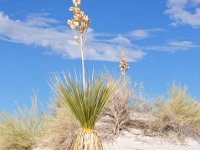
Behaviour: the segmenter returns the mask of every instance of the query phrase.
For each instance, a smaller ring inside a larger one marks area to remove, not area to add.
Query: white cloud
[[[199,46],[194,44],[193,42],[189,41],[172,41],[170,42],[166,43],[168,44],[161,45],[151,46],[147,46],[142,48],[143,50],[154,51],[163,51],[170,52],[185,51],[190,50],[190,49],[199,47]]]
[[[132,44],[130,40],[125,37],[121,36],[123,35],[118,35],[118,36],[110,40],[106,40],[114,44],[125,45],[131,45]]]
[[[27,25],[31,26],[40,27],[48,27],[52,24],[60,23],[56,20],[51,18],[47,18],[48,14],[32,14],[28,16],[26,20]]]
[[[131,31],[131,35],[134,37],[138,39],[143,39],[149,37],[149,33],[145,30],[136,30],[132,32]]]
[[[200,10],[199,3],[200,5],[200,0],[168,0],[167,3],[168,9],[164,12],[170,16],[170,18],[175,22],[172,22],[173,27],[174,26],[177,26],[179,24],[185,24],[190,25],[196,28],[196,27],[200,27]],[[192,9],[195,11],[190,11]]]
[[[193,48],[198,46],[194,44],[190,41],[182,41],[176,42],[178,41],[171,41],[173,42],[169,42],[169,45],[173,47],[180,47],[182,49],[188,49]]]
[[[25,21],[19,20],[14,20],[9,17],[2,12],[0,12],[0,39],[2,40],[29,45],[34,45],[38,46],[45,47],[47,53],[53,52],[67,58],[72,59],[81,59],[80,51],[78,46],[73,39],[73,34],[66,26],[64,27],[56,25],[51,25],[59,22],[55,20],[48,18],[44,16],[29,16]],[[146,53],[137,48],[130,40],[125,37],[121,35],[116,36],[112,37],[109,37],[105,40],[99,40],[99,36],[100,38],[102,34],[96,33],[92,30],[90,30],[87,35],[87,43],[85,49],[86,49],[85,53],[87,61],[88,60],[113,61],[119,61],[121,55],[121,51],[125,49],[129,55],[127,56],[129,61],[136,61],[142,59]]]
[[[0,11],[0,40],[29,45],[44,47],[45,53],[50,55],[51,53],[60,55],[62,57],[70,59],[80,59],[81,57],[79,46],[73,39],[73,34],[71,30],[66,26],[59,26],[59,22],[57,20],[49,18],[45,15],[32,15],[23,21],[21,20],[12,20],[9,16]],[[131,62],[140,60],[145,56],[147,51],[167,51],[171,52],[189,50],[194,48],[198,46],[189,41],[173,41],[166,44],[162,45],[139,46],[132,42],[133,37],[143,39],[152,36],[154,32],[161,32],[165,30],[156,28],[154,29],[150,29],[136,30],[132,32],[125,34],[120,34],[122,35],[96,33],[94,30],[90,29],[87,33],[87,41],[85,47],[85,56],[86,60],[111,61],[118,61],[121,57],[121,50],[127,50],[127,59]]]
[[[136,39],[144,39],[155,35],[152,33],[159,32],[163,32],[164,30],[159,28],[155,28],[153,29],[141,29],[135,30],[130,33],[130,37],[131,36]]]

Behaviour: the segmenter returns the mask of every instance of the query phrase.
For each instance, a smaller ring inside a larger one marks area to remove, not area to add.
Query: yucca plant
[[[101,150],[103,149],[101,141],[95,130],[95,125],[101,114],[108,100],[114,91],[116,86],[116,84],[110,81],[105,81],[101,76],[97,79],[92,79],[92,81],[88,81],[85,87],[81,81],[81,83],[76,80],[74,81],[70,78],[65,76],[64,81],[59,78],[60,77],[54,79],[56,79],[53,83],[53,87],[59,99],[62,99],[66,105],[80,124],[80,132],[77,137],[74,143],[73,149],[76,150]]]

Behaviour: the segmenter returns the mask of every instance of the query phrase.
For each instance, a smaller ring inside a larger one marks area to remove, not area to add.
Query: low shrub
[[[73,142],[77,135],[76,131],[78,130],[78,123],[77,123],[65,104],[64,104],[62,100],[58,99],[57,100],[54,104],[50,106],[51,112],[51,114],[45,118],[45,125],[44,136],[39,142],[38,146],[41,148],[49,148],[52,150],[71,150],[73,145]]]
[[[200,141],[200,103],[194,98],[189,94],[186,87],[182,88],[180,86],[174,85],[169,89],[169,95],[167,100],[160,98],[155,102],[154,107],[153,114],[155,117],[155,119],[149,121],[150,129],[150,131],[156,134],[167,136],[171,135],[175,135],[181,140],[183,140],[188,137],[192,138],[198,141]]]
[[[37,143],[37,139],[42,136],[42,130],[43,114],[39,112],[38,108],[37,101],[35,98],[32,102],[32,104],[31,108],[26,108],[28,107],[23,108],[23,109],[19,107],[18,108],[16,115],[11,115],[4,112],[0,112],[0,149],[3,150],[31,150],[35,147]]]

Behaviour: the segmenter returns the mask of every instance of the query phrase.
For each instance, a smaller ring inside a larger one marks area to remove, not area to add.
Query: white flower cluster
[[[122,57],[120,61],[120,65],[119,66],[123,76],[124,74],[125,76],[126,71],[129,69],[129,65],[125,57],[125,51],[122,51]]]
[[[80,6],[81,2],[80,0],[73,0],[74,7],[70,7],[70,9],[69,10],[74,13],[74,18],[70,20],[67,21],[69,22],[67,22],[70,27],[73,30],[71,31],[75,31],[77,29],[81,35],[83,33],[86,31],[87,31],[88,28],[91,21],[88,16],[84,14],[84,12],[80,10]]]

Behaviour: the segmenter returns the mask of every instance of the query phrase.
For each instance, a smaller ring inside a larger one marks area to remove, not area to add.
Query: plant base
[[[95,131],[91,130],[84,130],[80,132],[75,141],[74,145],[73,150],[103,150],[102,142],[101,141],[99,137]]]

